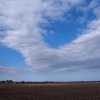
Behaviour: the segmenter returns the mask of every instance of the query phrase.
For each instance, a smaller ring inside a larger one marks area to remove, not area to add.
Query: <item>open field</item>
[[[100,100],[100,83],[67,83],[65,84],[0,84],[0,100]]]

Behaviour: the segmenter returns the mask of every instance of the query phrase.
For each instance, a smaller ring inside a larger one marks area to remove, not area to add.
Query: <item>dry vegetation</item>
[[[100,100],[100,83],[70,83],[66,84],[21,84],[23,85],[19,84],[0,84],[0,100]]]

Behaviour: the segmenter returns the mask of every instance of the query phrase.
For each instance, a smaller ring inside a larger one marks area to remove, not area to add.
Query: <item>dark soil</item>
[[[100,83],[70,83],[68,84],[0,84],[0,100],[100,100]]]

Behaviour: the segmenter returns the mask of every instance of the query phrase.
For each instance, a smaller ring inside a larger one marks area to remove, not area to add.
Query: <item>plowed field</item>
[[[100,83],[69,83],[67,84],[0,84],[0,100],[100,100]]]

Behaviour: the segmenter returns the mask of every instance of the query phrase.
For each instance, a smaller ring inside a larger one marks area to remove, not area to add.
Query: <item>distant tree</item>
[[[1,81],[1,84],[5,84],[6,82],[5,81]]]
[[[20,82],[20,83],[24,84],[26,82],[24,81]]]
[[[11,80],[6,80],[6,83],[10,84],[14,82]]]

